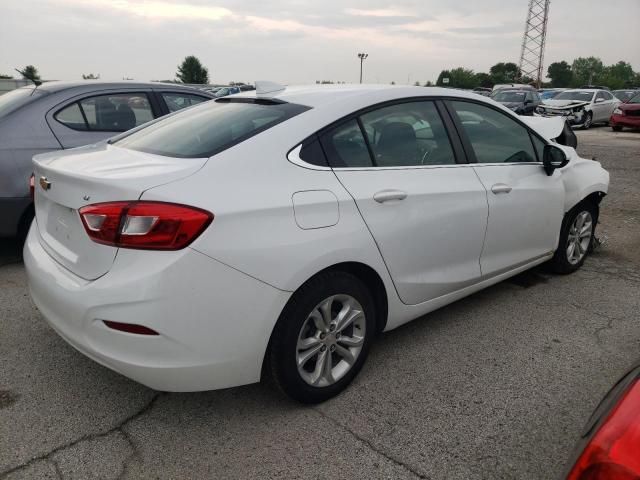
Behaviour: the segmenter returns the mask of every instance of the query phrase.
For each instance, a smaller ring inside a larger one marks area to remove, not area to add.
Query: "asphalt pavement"
[[[182,478],[433,479],[558,479],[588,416],[608,389],[640,355],[640,131],[616,134],[602,127],[578,133],[580,154],[599,160],[611,173],[610,193],[603,202],[598,236],[605,242],[577,274],[556,277],[541,267],[494,286],[379,337],[360,376],[342,395],[316,407],[296,405],[267,385],[259,384],[213,392],[174,394],[155,392],[96,364],[71,348],[44,323],[28,296],[24,270],[13,241],[0,242],[0,479]]]

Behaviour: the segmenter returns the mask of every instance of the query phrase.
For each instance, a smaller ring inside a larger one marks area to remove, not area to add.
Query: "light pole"
[[[357,56],[359,57],[360,61],[360,84],[362,84],[362,76],[363,66],[363,62],[368,56],[368,54],[366,53],[358,53]]]

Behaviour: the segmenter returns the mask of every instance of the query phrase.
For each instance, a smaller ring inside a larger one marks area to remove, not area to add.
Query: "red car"
[[[598,406],[587,423],[570,462],[566,480],[640,480],[640,362],[626,374],[609,392]]]
[[[624,103],[619,104],[614,110],[609,122],[614,131],[621,131],[623,127],[635,128],[640,129],[640,90],[636,94]]]

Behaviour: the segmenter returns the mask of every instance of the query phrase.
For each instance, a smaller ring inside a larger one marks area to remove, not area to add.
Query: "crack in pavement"
[[[153,396],[142,408],[133,414],[127,417],[115,426],[106,431],[95,433],[85,435],[63,445],[57,447],[44,454],[34,457],[20,465],[11,468],[0,473],[0,480],[15,472],[30,466],[38,461],[45,460],[53,463],[60,478],[63,478],[59,467],[52,457],[56,454],[83,442],[103,438],[111,434],[119,431],[123,433],[129,444],[135,449],[135,445],[130,440],[129,436],[123,432],[123,427],[147,413],[152,409],[157,401],[164,392],[156,392]],[[126,462],[132,457],[127,457]],[[136,449],[134,456],[138,453]]]
[[[124,460],[122,465],[122,469],[116,478],[118,480],[125,478],[129,467],[129,466],[135,457],[136,459],[139,455],[139,451],[138,446],[134,443],[133,439],[129,433],[125,430],[123,425],[118,429],[128,444],[131,450],[131,454]]]
[[[318,408],[311,408],[323,417],[348,433],[371,450],[396,465],[401,467],[418,478],[425,480],[429,480],[430,477],[424,475],[395,457],[388,454],[374,445],[368,440],[350,429],[349,428]]]
[[[600,334],[604,330],[612,329],[614,321],[624,319],[624,317],[613,317],[594,310],[590,310],[584,306],[571,302],[568,304],[577,309],[602,318],[607,320],[607,324],[603,326],[596,328],[594,331],[596,342],[600,347],[604,347]]]

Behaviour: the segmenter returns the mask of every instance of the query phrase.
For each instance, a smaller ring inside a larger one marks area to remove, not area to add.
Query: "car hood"
[[[618,105],[618,108],[624,111],[635,111],[640,110],[640,104],[638,103],[631,104],[627,103],[623,103]]]
[[[587,102],[572,100],[564,100],[548,99],[543,102],[543,106],[546,106],[560,108],[572,108],[576,107],[585,106],[591,102]]]

